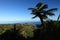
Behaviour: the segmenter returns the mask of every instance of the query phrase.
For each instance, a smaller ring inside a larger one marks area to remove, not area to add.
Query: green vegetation
[[[19,31],[18,33],[22,35],[22,36],[26,38],[29,37],[33,37],[34,35],[33,31],[37,29],[37,27],[31,24],[16,24],[16,30],[20,30]],[[0,26],[0,35],[1,35],[7,31],[8,30],[13,31],[14,27],[13,24],[3,24],[1,25]]]
[[[15,24],[16,26],[15,27],[16,27],[16,30],[15,31],[16,31],[16,34],[14,33],[14,24],[2,24],[0,25],[0,36],[4,35],[3,36],[5,36],[8,35],[8,37],[10,37],[9,35],[13,36],[12,34],[16,35],[17,38],[17,34],[18,36],[23,36],[22,38],[19,39],[23,39],[23,38],[26,38],[24,40],[26,39],[27,40],[29,39],[29,40],[35,40],[36,39],[36,40],[39,40],[40,39],[44,40],[44,39],[50,39],[54,37],[54,38],[58,38],[60,34],[60,21],[58,21],[58,24],[57,21],[53,21],[54,20],[46,21],[46,31],[45,32],[42,29],[41,25],[40,27],[37,26],[32,24]],[[11,34],[11,33],[13,33]],[[56,35],[54,36],[54,35]],[[6,32],[7,32],[7,33]],[[47,34],[46,34],[47,33]],[[15,36],[14,36],[15,37]],[[57,36],[57,37],[56,37]],[[29,37],[29,38],[28,38]],[[15,38],[14,39],[15,39]]]
[[[34,35],[33,31],[36,29],[37,29],[37,27],[32,25],[26,24],[23,26],[23,29],[21,33],[26,39],[29,35],[29,37],[33,37]]]
[[[0,24],[0,35],[4,33],[5,32],[7,31],[5,30],[10,30],[10,32],[13,28],[13,24],[9,25],[11,24]]]

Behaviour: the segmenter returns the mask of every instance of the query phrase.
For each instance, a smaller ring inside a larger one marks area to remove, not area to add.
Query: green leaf
[[[57,10],[57,8],[54,8],[47,10],[47,12],[53,12]]]

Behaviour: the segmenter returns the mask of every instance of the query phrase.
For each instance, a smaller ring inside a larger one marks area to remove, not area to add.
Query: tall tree
[[[57,8],[53,8],[48,10],[46,10],[48,7],[48,5],[42,2],[39,2],[36,6],[36,8],[29,8],[27,9],[31,10],[33,15],[36,15],[33,17],[32,18],[40,17],[39,18],[42,24],[44,30],[45,26],[44,28],[44,22],[43,24],[44,20],[42,20],[48,18],[47,15],[52,16],[55,14],[53,12],[57,10]]]
[[[59,21],[60,15],[60,13],[57,19],[57,21]]]

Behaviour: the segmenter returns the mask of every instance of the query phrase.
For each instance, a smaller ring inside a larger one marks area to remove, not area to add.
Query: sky
[[[60,9],[60,5],[58,4],[60,4],[60,0],[0,0],[0,23],[9,22],[16,22],[29,21],[39,21],[39,18],[32,19],[32,17],[35,16],[31,14],[30,15],[31,11],[27,9],[31,7],[34,8],[35,8],[36,4],[40,2],[44,2],[49,5],[48,6],[49,8],[47,9],[54,8],[58,8],[58,9],[55,13],[54,11],[55,16],[49,17],[51,19],[56,20],[59,14]]]

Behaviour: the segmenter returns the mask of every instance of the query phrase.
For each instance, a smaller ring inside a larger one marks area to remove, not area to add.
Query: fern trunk
[[[43,28],[43,32],[47,31],[46,30],[46,28],[44,24],[43,17],[42,19],[40,15],[39,18],[41,22],[41,24]]]

